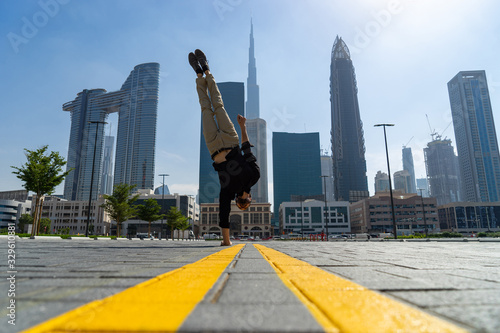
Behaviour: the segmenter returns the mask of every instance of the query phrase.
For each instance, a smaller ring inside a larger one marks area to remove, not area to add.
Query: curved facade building
[[[343,40],[337,36],[332,49],[331,59],[330,94],[332,127],[331,135],[334,181],[334,192],[336,201],[348,201],[352,202],[364,197],[368,197],[368,186],[366,172],[365,150],[362,123],[360,117],[357,93],[357,85],[354,69],[347,46]]]
[[[155,150],[158,99],[159,91],[159,63],[148,63],[136,66],[122,86],[121,91],[127,91],[127,100],[120,106],[115,163],[114,184],[126,183],[133,185],[137,185],[136,189],[154,189]]]
[[[160,195],[164,194],[165,195],[169,195],[171,194],[167,185],[163,185],[165,186],[160,186],[155,189],[154,194],[156,195]]]
[[[101,191],[104,144],[104,125],[109,113],[119,112],[119,119],[115,165],[114,184],[124,183],[137,185],[137,189],[153,189],[156,127],[159,80],[159,63],[147,63],[136,66],[127,79],[120,90],[108,93],[105,89],[82,90],[74,100],[63,105],[63,110],[71,113],[71,127],[67,168],[73,170],[66,176],[64,191],[64,197],[68,200],[87,200],[90,194],[92,171],[94,165],[94,173],[91,199],[95,200]],[[95,163],[93,163],[95,146]]]

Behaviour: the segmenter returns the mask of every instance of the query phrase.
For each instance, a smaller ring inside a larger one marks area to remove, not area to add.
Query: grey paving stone
[[[477,305],[496,305],[500,306],[500,290],[455,290],[451,291],[443,290],[439,291],[425,290],[420,291],[390,291],[387,293],[395,297],[425,308],[445,306],[454,306],[460,303],[462,306]]]
[[[238,259],[235,266],[227,271],[231,273],[233,272],[240,273],[244,272],[249,273],[275,273],[275,271],[263,257],[260,259]]]
[[[233,280],[239,279],[244,280],[262,280],[261,284],[262,283],[267,283],[265,282],[269,280],[275,278],[276,274],[273,270],[273,272],[269,272],[251,273],[251,274],[244,272],[237,272],[231,271],[230,275]]]
[[[300,300],[284,285],[277,275],[269,276],[263,284],[261,279],[243,279],[239,278],[235,279],[230,275],[216,303],[229,304],[253,304],[257,305],[264,304],[301,304]]]
[[[500,283],[486,281],[481,279],[463,277],[456,275],[444,274],[438,271],[430,271],[422,270],[411,272],[407,270],[403,271],[397,268],[388,268],[386,273],[391,274],[396,274],[406,278],[416,283],[420,282],[427,284],[430,288],[437,289],[441,288],[444,289],[448,288],[459,289],[500,289]]]
[[[291,242],[270,241],[260,243],[272,248],[392,297],[445,317],[457,323],[470,326],[474,332],[499,333],[499,313],[500,243],[469,242]],[[196,261],[222,249],[214,242],[142,241],[98,241],[43,239],[29,240],[21,239],[16,242],[16,263],[19,269],[16,275],[16,289],[18,303],[16,332],[95,299],[99,299],[132,286],[164,272]],[[249,241],[233,267],[226,270],[227,281],[216,286],[209,299],[203,301],[191,316],[198,314],[191,332],[201,328],[205,331],[260,331],[264,332],[291,331],[309,332],[322,329],[305,323],[312,318],[304,308],[297,307],[296,298],[280,298],[283,293],[274,270]],[[7,325],[5,311],[1,305],[8,301],[5,294],[0,294],[0,309],[2,333]],[[0,238],[0,256],[6,256],[6,239]],[[0,279],[0,291],[9,285]],[[0,260],[0,269],[6,272],[6,264]]]
[[[309,332],[311,333],[324,331],[309,313],[303,304],[285,304],[281,305],[271,304],[199,304],[182,325],[179,331],[182,332]]]
[[[36,301],[20,301],[16,313],[16,325],[14,326],[8,325],[6,321],[2,321],[2,332],[10,333],[11,332],[19,332],[29,328],[36,324],[43,322],[48,319],[69,311],[87,303],[87,301],[74,301],[73,302],[67,301],[58,302]],[[7,318],[6,313],[2,310],[0,314],[3,317]]]
[[[456,305],[454,306],[448,306],[431,308],[431,310],[443,316],[472,327],[474,332],[480,333],[487,332],[495,333],[500,332],[500,307],[497,305],[486,305],[470,306]]]

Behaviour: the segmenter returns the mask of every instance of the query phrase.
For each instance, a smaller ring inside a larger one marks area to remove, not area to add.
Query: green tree
[[[24,233],[24,231],[25,225],[32,224],[33,222],[33,217],[29,214],[22,214],[18,222],[18,226],[19,230],[20,233]]]
[[[48,218],[41,218],[40,221],[40,228],[42,231],[42,233],[46,234],[51,233],[50,230],[51,220]]]
[[[117,224],[117,237],[120,237],[120,227],[122,222],[126,221],[132,217],[136,215],[136,208],[132,204],[136,201],[139,196],[139,194],[132,196],[132,191],[135,187],[135,185],[121,184],[117,184],[114,188],[112,195],[103,195],[105,201],[103,205],[101,205],[110,216]]]
[[[177,229],[184,232],[186,230],[191,226],[189,219],[183,216],[185,218],[180,220],[177,226]],[[178,240],[180,237],[179,232],[178,234]]]
[[[151,223],[160,219],[164,218],[164,215],[159,214],[161,207],[155,199],[151,198],[145,200],[143,204],[137,205],[137,217],[140,219],[148,222],[148,236],[151,236]]]
[[[177,207],[173,206],[172,206],[169,211],[166,215],[167,225],[170,227],[172,240],[174,240],[174,229],[178,229],[180,225],[182,225],[184,220],[188,219],[183,215],[181,211],[179,211]]]
[[[51,152],[47,155],[48,146],[46,145],[34,151],[25,149],[25,154],[27,158],[27,163],[20,167],[11,166],[18,171],[12,171],[16,176],[24,182],[23,186],[26,190],[34,192],[36,194],[34,218],[33,222],[32,235],[38,235],[40,227],[40,219],[44,196],[52,194],[57,186],[60,184],[71,170],[64,172],[62,168],[67,162],[60,156],[58,152]]]
[[[69,235],[70,229],[69,227],[65,227],[67,228],[63,228],[59,230],[60,234],[63,235]]]

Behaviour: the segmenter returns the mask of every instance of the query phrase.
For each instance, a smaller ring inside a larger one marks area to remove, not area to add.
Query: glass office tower
[[[273,146],[273,159],[274,209],[273,225],[276,229],[279,224],[279,207],[282,202],[287,202],[292,200],[292,196],[319,196],[323,197],[323,180],[321,177],[321,167],[320,150],[319,133],[297,133],[273,132],[272,144]]]
[[[114,184],[124,183],[137,185],[137,189],[153,189],[155,150],[156,126],[159,80],[159,63],[148,63],[137,65],[127,79],[120,90],[108,93],[105,89],[82,90],[74,100],[63,105],[63,110],[71,113],[71,125],[67,168],[71,171],[65,179],[64,196],[66,200],[87,200],[90,196],[90,188],[93,168],[94,172],[92,190],[92,200],[96,199],[101,190],[104,148],[104,125],[109,113],[118,112],[119,120],[115,161]],[[95,162],[93,160],[95,147]]]
[[[334,189],[336,200],[353,202],[362,197],[368,197],[368,186],[366,172],[365,150],[362,123],[360,117],[357,93],[357,85],[354,69],[347,46],[342,39],[337,36],[332,49],[330,73],[330,94],[332,127],[331,128],[331,138],[333,159]]]
[[[416,183],[413,158],[412,151],[410,147],[403,147],[402,150],[402,154],[403,170],[409,171],[408,172],[411,178],[408,190],[409,192],[407,193],[417,193],[416,187]]]
[[[200,156],[199,179],[199,203],[211,203],[218,202],[219,198],[220,186],[217,172],[214,170],[211,157],[206,145],[203,134],[203,125],[201,125],[200,140]],[[241,142],[241,132],[237,120],[237,114],[244,114],[245,101],[244,96],[244,83],[240,82],[224,82],[217,84],[223,100],[226,111],[234,126],[240,138],[240,144]]]
[[[462,192],[462,200],[476,202],[495,202],[500,200],[500,160],[496,133],[485,71],[461,71],[453,79],[448,82],[448,88],[457,148]]]

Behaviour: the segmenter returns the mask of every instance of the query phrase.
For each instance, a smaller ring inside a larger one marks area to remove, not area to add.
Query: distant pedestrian
[[[203,133],[207,147],[214,162],[213,167],[218,172],[221,188],[219,196],[219,225],[222,229],[223,240],[220,245],[225,246],[233,245],[230,240],[229,219],[231,208],[231,201],[235,198],[236,205],[242,210],[247,210],[252,201],[250,189],[260,179],[260,170],[255,157],[250,150],[252,146],[249,141],[246,126],[246,117],[238,115],[237,120],[241,130],[242,139],[241,149],[239,145],[239,138],[234,126],[226,112],[221,95],[213,76],[210,71],[206,57],[201,50],[197,49],[194,53],[189,53],[188,60],[197,75],[196,86],[202,113],[202,119]]]

